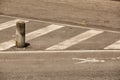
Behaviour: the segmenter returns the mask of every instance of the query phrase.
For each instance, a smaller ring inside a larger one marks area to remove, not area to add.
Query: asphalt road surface
[[[120,22],[120,2],[115,0],[75,0],[77,1],[73,0],[43,0],[45,1],[41,0],[19,0],[21,1],[15,0],[1,0],[0,3],[0,12],[1,14],[5,14],[9,15],[25,17],[29,18],[33,18],[47,21],[51,21],[55,22],[64,23],[74,24],[81,25],[89,25],[89,27],[105,28],[110,29],[114,29],[119,30]]]
[[[118,53],[112,52],[91,52],[93,53],[88,52],[84,53],[85,52],[70,52],[66,53],[62,52],[57,53],[55,52],[49,52],[51,53],[46,52],[30,53],[22,53],[22,52],[18,54],[16,53],[2,53],[1,51],[0,56],[0,79],[3,80],[119,80],[120,78],[120,63],[120,56],[118,51]]]
[[[119,80],[120,78],[120,63],[120,51],[116,49],[115,45],[119,46],[119,44],[116,44],[106,50],[104,48],[115,43],[115,42],[119,42],[119,31],[103,30],[99,29],[101,30],[90,28],[85,28],[81,26],[76,26],[61,24],[53,23],[38,21],[40,20],[31,20],[1,15],[0,19],[0,34],[2,37],[0,40],[0,80]],[[25,21],[26,23],[26,27],[28,43],[30,43],[31,44],[27,47],[22,49],[14,47],[15,41],[14,42],[15,34],[15,27],[16,21],[22,20],[21,19]],[[50,47],[54,45],[59,45],[60,42],[66,43],[66,39],[68,41],[67,42],[72,44],[73,45],[64,44],[60,45],[64,47]],[[80,39],[84,38],[82,41]],[[82,33],[82,38],[81,36]],[[87,37],[90,36],[92,37]]]
[[[0,15],[0,73],[0,80],[120,80],[120,50],[119,52],[120,46],[120,31],[119,33],[120,27],[120,2],[117,0],[82,0],[78,1],[72,0],[60,0],[59,2],[56,0],[18,0],[0,0],[0,13],[3,15]],[[15,25],[17,21],[23,19],[26,23],[26,33],[27,41],[30,45],[28,47],[20,49],[15,47]],[[12,16],[19,16],[17,17],[10,17]],[[11,16],[5,16],[9,14]]]
[[[119,31],[113,30],[102,29],[94,28],[90,28],[89,26],[83,27],[85,26],[78,26],[65,24],[61,24],[48,22],[38,20],[34,20],[26,19],[15,17],[1,15],[0,18],[0,36],[2,36],[0,40],[0,50],[17,51],[15,50],[22,51],[20,50],[24,51],[24,50],[28,51],[34,50],[32,51],[47,50],[53,51],[56,50],[119,50],[120,48],[120,36],[119,38],[120,33]],[[21,20],[25,21],[26,25],[26,43],[30,43],[28,44],[30,45],[25,48],[21,49],[14,47],[15,46],[16,28],[15,26],[17,21],[18,21]]]

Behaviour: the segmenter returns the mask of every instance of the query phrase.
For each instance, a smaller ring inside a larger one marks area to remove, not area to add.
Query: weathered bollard
[[[16,47],[20,48],[24,48],[25,46],[25,22],[21,21],[18,21],[16,24]]]

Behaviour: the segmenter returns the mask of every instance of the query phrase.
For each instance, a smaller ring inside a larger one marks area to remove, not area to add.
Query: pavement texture
[[[27,42],[31,44],[28,47],[24,48],[19,48],[13,47],[8,49],[4,51],[0,51],[0,80],[120,80],[120,63],[120,53],[118,49],[117,51],[111,50],[112,51],[103,50],[103,48],[107,45],[119,40],[119,35],[120,33],[115,31],[116,32],[107,31],[89,39],[77,44],[75,47],[75,45],[68,48],[67,49],[58,51],[56,50],[48,51],[50,50],[45,50],[46,48],[56,44],[69,38],[85,32],[90,30],[91,31],[93,29],[76,27],[69,26],[65,26],[57,30],[55,30],[47,34],[38,37],[28,41]],[[3,45],[1,45],[1,44],[8,41],[13,40],[14,40],[15,36],[15,24],[10,22],[20,18],[18,18],[5,16],[2,15],[0,19],[0,36],[2,36],[1,40],[0,38],[0,48],[2,48],[7,47]],[[30,20],[30,21],[26,23],[27,28],[26,26],[27,33],[33,32],[40,29],[44,29],[45,27],[50,25],[54,23],[42,22],[36,21]],[[58,23],[56,27],[62,25]],[[10,27],[8,26],[12,25],[14,24],[14,26]],[[4,29],[4,27],[9,27],[9,28]],[[9,44],[8,42],[7,46],[8,46],[12,43]],[[14,41],[12,44],[13,44],[16,42]],[[74,51],[69,51],[69,50],[73,50]],[[97,31],[97,29],[93,30]],[[45,30],[45,32],[47,31],[49,30]],[[99,31],[101,32],[101,30],[98,30]]]
[[[119,34],[120,35],[119,31],[106,30],[94,28],[92,28],[81,26],[68,25],[55,23],[45,22],[38,20],[31,20],[15,17],[17,18],[13,17],[5,16],[1,15],[0,20],[0,36],[2,36],[0,39],[0,50],[15,51],[31,51],[48,50],[53,50],[51,51],[58,50],[105,50],[103,49],[110,45],[112,45],[114,46],[110,48],[107,49],[110,50],[110,49],[113,50],[120,49],[119,47],[115,47],[118,46],[119,46],[119,41],[118,43],[114,45],[113,44],[118,41],[120,40]],[[15,28],[16,22],[14,21],[19,19],[28,21],[30,21],[26,23],[26,43],[28,44],[28,46],[24,48],[16,48],[15,46],[16,30],[16,26]],[[53,26],[51,27],[49,29],[49,26]],[[58,27],[58,29],[55,28]],[[9,26],[12,25],[14,26]],[[6,27],[5,29],[3,28]],[[29,36],[27,36],[28,35],[29,33]],[[93,35],[95,36],[90,36]],[[56,46],[58,47],[53,47]],[[56,29],[53,29],[54,28]],[[11,41],[12,40],[14,41]]]
[[[40,52],[42,53],[26,53],[28,54],[20,53],[21,54],[13,53],[9,54],[11,53],[5,54],[7,53],[0,54],[0,79],[3,80],[67,80],[65,79],[70,80],[119,80],[120,78],[120,63],[120,57],[119,53],[109,52],[104,53],[100,52],[85,53],[83,52],[65,53],[64,52],[54,53],[50,52],[52,53]],[[85,61],[88,60],[90,61]]]
[[[17,1],[11,0],[1,0],[0,3],[0,12],[1,14],[5,14],[14,16],[18,16],[37,19],[48,21],[63,23],[66,23],[80,25],[86,25],[90,27],[104,28],[111,29],[120,30],[119,28],[120,24],[120,4],[119,0],[79,0],[59,0],[60,1],[54,0],[34,0],[20,0],[22,1],[15,0]]]
[[[0,80],[120,80],[120,51],[115,49],[115,46],[120,46],[119,42],[106,50],[103,49],[113,43],[120,40],[120,11],[120,4],[119,0],[75,0],[58,0],[44,0],[6,0],[0,0],[0,15],[0,30],[0,37],[1,35],[0,42]],[[30,38],[28,35],[29,40],[26,42],[30,44],[27,48],[18,48],[14,47],[15,39],[15,27],[16,19],[21,19],[21,17],[27,19],[25,18],[33,19],[26,23],[26,34],[31,33],[32,35]],[[63,42],[62,45],[66,47],[63,43],[66,40],[71,42],[78,42],[71,46],[71,45],[64,49],[58,50],[62,48],[60,47],[52,46],[58,44],[61,46],[60,42]],[[81,42],[78,40],[82,38],[86,39]],[[10,16],[17,16],[19,17],[11,17]],[[83,36],[76,36],[81,34]],[[64,25],[68,23],[70,25]],[[97,34],[94,37],[93,34]],[[5,48],[5,51],[1,50]],[[51,28],[53,29],[50,33]],[[36,32],[33,34],[34,30]],[[34,37],[37,35],[39,37]],[[92,37],[87,37],[91,35]],[[4,15],[11,15],[7,16]]]

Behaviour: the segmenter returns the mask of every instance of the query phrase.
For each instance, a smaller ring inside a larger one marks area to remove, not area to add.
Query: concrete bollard
[[[16,24],[16,47],[19,48],[24,48],[25,46],[25,22],[22,21],[18,21]]]

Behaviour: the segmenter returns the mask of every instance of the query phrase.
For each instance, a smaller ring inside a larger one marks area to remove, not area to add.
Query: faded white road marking
[[[16,61],[14,62],[19,61],[31,61],[29,62],[34,61],[36,61],[34,62],[39,61],[45,61],[45,59],[0,59],[0,62],[12,62]]]
[[[53,31],[61,28],[65,26],[62,26],[53,24],[51,25],[46,27],[35,31],[31,32],[26,35],[26,41],[33,39],[46,34]],[[15,46],[15,40],[11,40],[0,44],[0,50],[5,50],[10,48],[14,46]]]
[[[15,45],[15,40],[11,40],[0,44],[0,50],[3,50],[8,49],[13,46]]]
[[[120,57],[115,57],[117,58],[111,58],[111,60],[120,60]]]
[[[120,57],[115,58],[118,59],[120,60]]]
[[[32,32],[27,34],[26,36],[28,37],[25,39],[29,40],[33,39],[48,33],[61,28],[64,27],[64,26],[52,24],[52,25],[46,27]]]
[[[47,50],[62,50],[67,48],[80,42],[88,39],[99,34],[103,33],[105,31],[97,30],[91,30],[87,31],[83,33],[69,39],[59,43],[60,44],[54,45],[46,49]]]
[[[76,54],[81,53],[103,53],[107,54],[112,53],[116,54],[120,53],[120,50],[63,50],[55,51],[57,50],[53,51],[39,50],[37,51],[0,51],[0,54],[10,54],[8,53],[12,54],[16,53],[14,54],[33,54],[33,53],[37,54],[40,53],[38,54],[44,53],[42,54],[48,53],[50,53],[53,54],[51,53],[55,54],[59,53],[57,54],[62,53],[72,53]]]
[[[81,61],[74,64],[85,63],[92,63],[101,62],[105,62],[105,60],[98,60],[94,58],[85,58],[87,59],[81,58],[72,58],[73,60],[77,60]]]
[[[120,49],[120,40],[104,48],[105,49]]]
[[[120,33],[120,31],[111,30],[101,29],[96,28],[92,28],[88,26],[84,27],[85,26],[79,26],[70,24],[60,23],[55,23],[59,25],[60,25],[73,27],[87,29],[91,29],[100,30],[108,32],[116,33]],[[41,22],[45,23],[54,24],[54,22],[46,21],[36,19],[24,18],[30,21]],[[2,17],[17,18],[21,18],[19,17],[11,16],[5,15],[0,15]]]
[[[26,22],[30,22],[29,21],[20,19],[17,19],[13,20],[3,23],[0,24],[0,31],[14,26],[16,25],[16,22],[21,21],[21,20]]]

